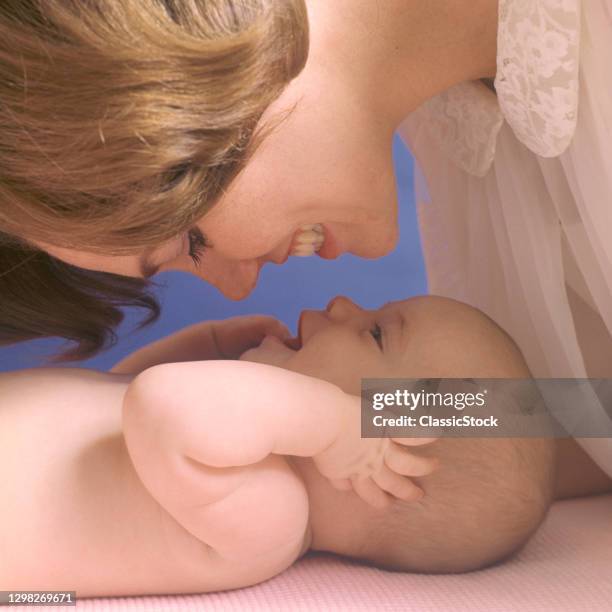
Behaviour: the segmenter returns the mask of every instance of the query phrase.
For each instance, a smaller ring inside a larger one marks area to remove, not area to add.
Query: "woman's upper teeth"
[[[290,253],[291,255],[304,257],[314,255],[315,252],[319,251],[324,241],[324,232],[321,224],[313,224],[309,225],[300,226],[300,231],[296,234]]]
[[[307,230],[305,231],[301,231],[296,237],[296,242],[301,244],[310,243],[315,243],[321,241],[322,237],[321,234],[314,230]]]

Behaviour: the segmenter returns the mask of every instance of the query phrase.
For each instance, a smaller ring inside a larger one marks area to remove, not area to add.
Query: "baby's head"
[[[285,344],[270,337],[257,348],[249,351],[242,358],[285,368],[332,382],[348,393],[360,395],[361,378],[526,378],[529,373],[519,349],[501,328],[479,310],[447,298],[424,296],[387,304],[378,310],[366,311],[344,297],[334,298],[324,311],[304,311],[300,318],[298,338]],[[447,540],[449,509],[457,523],[456,550],[463,551],[462,538],[471,539],[465,546],[470,548],[478,537],[468,528],[462,536],[459,528],[464,518],[469,528],[481,510],[487,516],[488,508],[497,508],[492,519],[485,519],[493,529],[493,522],[499,521],[512,544],[521,533],[520,525],[506,529],[506,525],[517,521],[523,509],[514,507],[513,484],[500,484],[491,467],[503,457],[504,447],[489,440],[477,441],[464,447],[464,440],[448,440],[412,450],[414,454],[441,458],[441,469],[424,479],[415,479],[427,494],[421,502],[404,502],[397,500],[386,510],[373,509],[352,493],[336,491],[317,471],[311,462],[296,460],[309,491],[314,547],[370,561],[382,566],[419,570],[438,567],[432,559],[439,559],[441,549],[448,562],[443,568],[452,570],[462,564],[452,565],[451,543]],[[461,484],[467,472],[479,486],[471,491]],[[406,550],[413,552],[417,559],[414,563],[405,557]],[[492,503],[490,499],[500,499],[501,509]],[[421,532],[426,521],[427,535]]]

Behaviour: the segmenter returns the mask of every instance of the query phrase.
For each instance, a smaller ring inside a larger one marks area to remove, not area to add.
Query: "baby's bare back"
[[[261,581],[281,571],[293,562],[294,558],[268,559],[266,563],[240,567],[225,561],[208,545],[193,536],[163,509],[142,484],[128,455],[122,432],[122,401],[131,377],[74,369],[40,369],[0,375],[0,481],[3,485],[3,501],[0,513],[0,541],[4,544],[0,559],[0,584],[5,588],[21,590],[76,590],[79,597],[163,593],[187,593],[233,588]],[[258,521],[255,505],[242,517],[247,521]],[[290,470],[285,460],[279,457],[277,469]]]

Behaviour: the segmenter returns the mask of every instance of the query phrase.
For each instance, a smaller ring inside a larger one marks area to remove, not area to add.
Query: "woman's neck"
[[[363,103],[376,105],[387,119],[394,122],[394,128],[407,115],[428,99],[460,82],[495,76],[496,69],[498,9],[498,0],[333,0],[306,0],[311,30],[311,54],[316,62],[324,62],[337,73],[337,78],[348,79]]]

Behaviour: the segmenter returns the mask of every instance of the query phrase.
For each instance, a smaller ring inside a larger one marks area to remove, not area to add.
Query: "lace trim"
[[[495,84],[500,106],[505,117],[519,139],[535,153],[544,157],[558,156],[569,146],[576,127],[578,102],[579,40],[580,28],[580,0],[499,0],[498,60]]]
[[[424,115],[419,118],[426,124],[429,132],[438,145],[455,163],[468,172],[477,176],[484,176],[488,171],[494,158],[497,135],[503,122],[503,117],[499,108],[495,94],[482,83],[468,81],[457,85],[427,101],[416,112]]]
[[[416,120],[425,125],[441,149],[459,166],[474,176],[485,176],[494,160],[496,139],[505,118],[519,140],[535,153],[544,157],[558,156],[569,146],[576,127],[578,104],[579,41],[580,35],[580,0],[499,0],[499,14],[497,74],[493,85],[497,95],[483,82],[468,82],[457,85],[423,104],[413,115]]]

